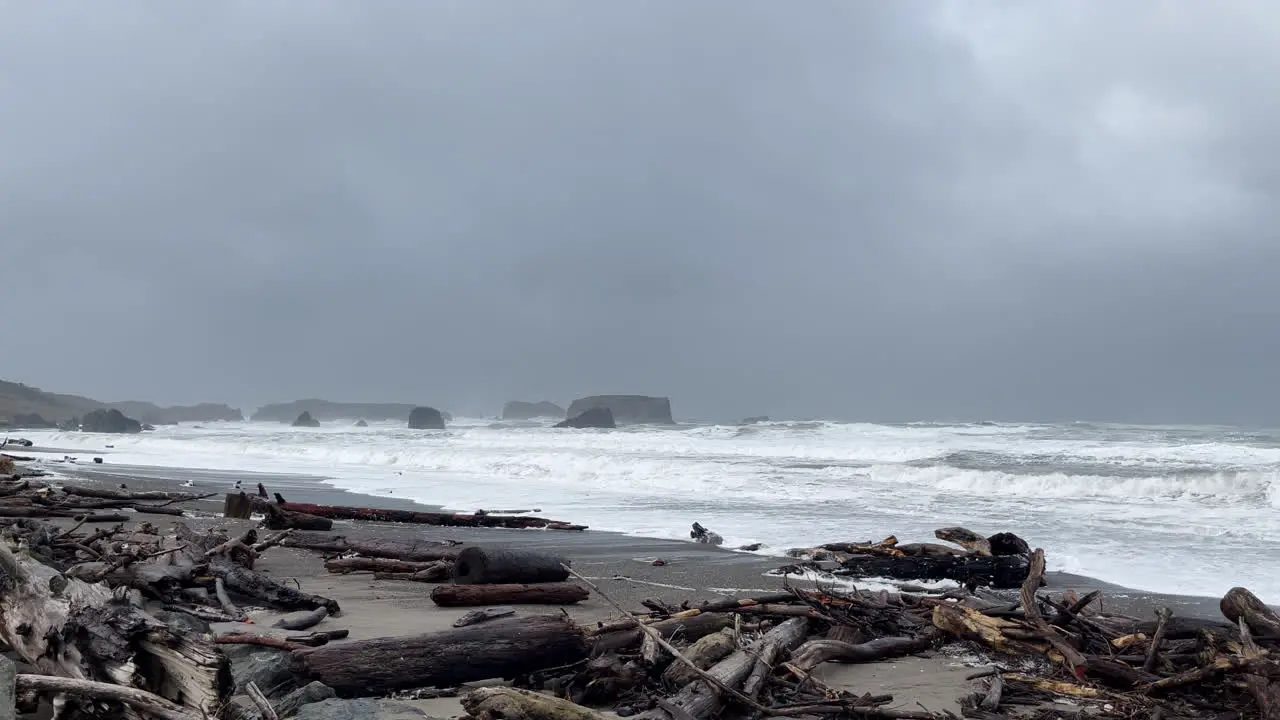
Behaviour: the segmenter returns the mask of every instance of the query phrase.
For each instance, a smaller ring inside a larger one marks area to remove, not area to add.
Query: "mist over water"
[[[544,516],[637,535],[685,539],[694,520],[724,535],[728,546],[760,542],[770,551],[831,541],[877,539],[893,533],[903,542],[931,539],[934,528],[959,524],[985,534],[1012,530],[1047,552],[1050,569],[1074,572],[1146,591],[1218,596],[1234,585],[1246,585],[1265,598],[1280,596],[1280,577],[1272,572],[1280,541],[1280,433],[1226,428],[1148,427],[1088,424],[1071,425],[771,423],[749,426],[692,425],[624,428],[612,431],[563,431],[540,424],[458,419],[444,432],[423,432],[387,425],[358,428],[339,420],[310,431],[266,423],[168,427],[140,436],[105,436],[63,432],[25,433],[43,445],[91,450],[113,443],[109,463],[316,474],[343,489],[376,495],[391,494],[457,510],[539,508]]]

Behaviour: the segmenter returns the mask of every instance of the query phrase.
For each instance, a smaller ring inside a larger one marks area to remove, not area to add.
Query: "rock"
[[[155,431],[156,427],[149,423],[143,423],[140,428],[144,431]]]
[[[1030,557],[1031,549],[1027,541],[1012,533],[1002,532],[989,537],[988,541],[993,556],[1023,555]]]
[[[769,416],[752,416],[743,419],[739,424],[746,425],[756,424],[766,422],[770,422]]]
[[[303,706],[334,698],[336,694],[332,688],[318,681],[312,681],[307,685],[292,692],[274,704],[280,717],[287,717],[293,714]]]
[[[301,427],[312,428],[320,426],[320,422],[316,419],[307,411],[303,411],[292,424],[293,427]]]
[[[574,428],[578,429],[593,428],[601,428],[606,429],[617,428],[611,411],[607,408],[596,407],[590,408],[579,414],[556,424],[555,428]]]
[[[294,717],[298,720],[415,720],[429,717],[426,713],[406,703],[390,700],[380,700],[364,698],[350,700],[330,699],[304,705]]]
[[[12,416],[9,423],[9,427],[17,429],[22,428],[30,429],[53,428],[57,426],[54,422],[46,420],[37,413],[24,414],[20,413]]]
[[[362,418],[355,423],[355,427],[365,428],[369,426],[367,422]]]
[[[615,421],[621,423],[674,424],[669,398],[632,395],[603,395],[583,398],[574,401],[567,412],[569,418],[575,417],[592,408],[606,408],[610,410]]]
[[[280,697],[298,688],[292,668],[292,655],[288,652],[272,648],[245,644],[247,645],[219,645],[229,662],[233,687],[232,694],[245,694],[247,685],[253,681],[267,697]]]
[[[408,427],[411,429],[424,429],[445,430],[445,420],[440,411],[430,407],[422,406],[414,408],[411,412],[408,421]]]
[[[108,433],[140,433],[143,428],[141,423],[126,416],[117,409],[98,409],[85,414],[80,423],[80,429],[85,432]]]
[[[501,418],[505,420],[525,420],[544,417],[562,419],[566,418],[566,411],[561,407],[549,401],[530,402],[510,401],[504,405]]]

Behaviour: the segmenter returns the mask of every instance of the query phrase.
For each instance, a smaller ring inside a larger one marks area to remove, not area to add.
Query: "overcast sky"
[[[504,399],[559,400],[601,392],[667,394],[682,418],[800,417],[1280,423],[1280,254],[1276,194],[1280,187],[1280,7],[1273,2],[754,2],[372,1],[76,2],[0,0],[0,327],[0,377],[111,400],[226,401],[245,406],[304,397],[432,403],[455,412],[497,411]]]

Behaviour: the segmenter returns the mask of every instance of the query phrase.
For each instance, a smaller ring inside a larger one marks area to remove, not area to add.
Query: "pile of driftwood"
[[[135,517],[122,511],[156,515],[182,516],[185,512],[176,504],[204,499],[213,496],[188,493],[156,491],[132,491],[126,488],[112,488],[72,485],[56,486],[36,480],[22,473],[16,473],[16,478],[0,482],[0,518],[50,518],[61,517],[82,519],[87,523],[114,523],[125,522]]]

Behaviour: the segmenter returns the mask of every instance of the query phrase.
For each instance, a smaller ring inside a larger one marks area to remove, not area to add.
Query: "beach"
[[[332,532],[354,539],[379,538],[456,542],[489,547],[514,547],[552,553],[569,559],[574,569],[625,608],[641,611],[641,600],[654,599],[667,604],[767,595],[789,586],[815,587],[813,578],[784,578],[771,571],[792,560],[686,541],[638,537],[593,529],[582,532],[429,526],[338,520]],[[366,574],[334,574],[326,571],[320,554],[279,546],[264,554],[258,571],[341,603],[342,616],[326,620],[319,629],[346,628],[352,641],[445,630],[468,609],[438,607],[429,599],[432,584],[378,581]],[[74,482],[141,490],[218,492],[213,498],[184,505],[193,518],[183,521],[196,527],[218,527],[234,536],[255,523],[218,518],[224,494],[239,480],[250,492],[258,482],[292,502],[431,511],[439,508],[388,496],[363,495],[336,488],[317,476],[227,472],[175,467],[115,466],[106,455],[102,464],[52,462],[45,465]],[[893,695],[895,707],[923,707],[930,710],[958,712],[960,699],[975,688],[966,677],[985,665],[984,655],[960,643],[911,656],[867,664],[823,664],[816,676],[838,689]],[[1216,599],[1146,593],[1059,572],[1046,575],[1047,591],[1054,593],[1103,591],[1100,608],[1110,613],[1150,619],[1158,606],[1170,607],[1178,616],[1220,619]],[[589,626],[618,616],[615,608],[594,593],[588,600],[562,609],[575,620]],[[456,697],[408,700],[433,717],[453,717],[463,713]],[[893,587],[888,581],[842,579],[842,589]],[[283,614],[264,610],[251,615],[257,625],[268,626]],[[549,607],[521,607],[520,616],[561,610]],[[60,453],[34,453],[54,460]]]

